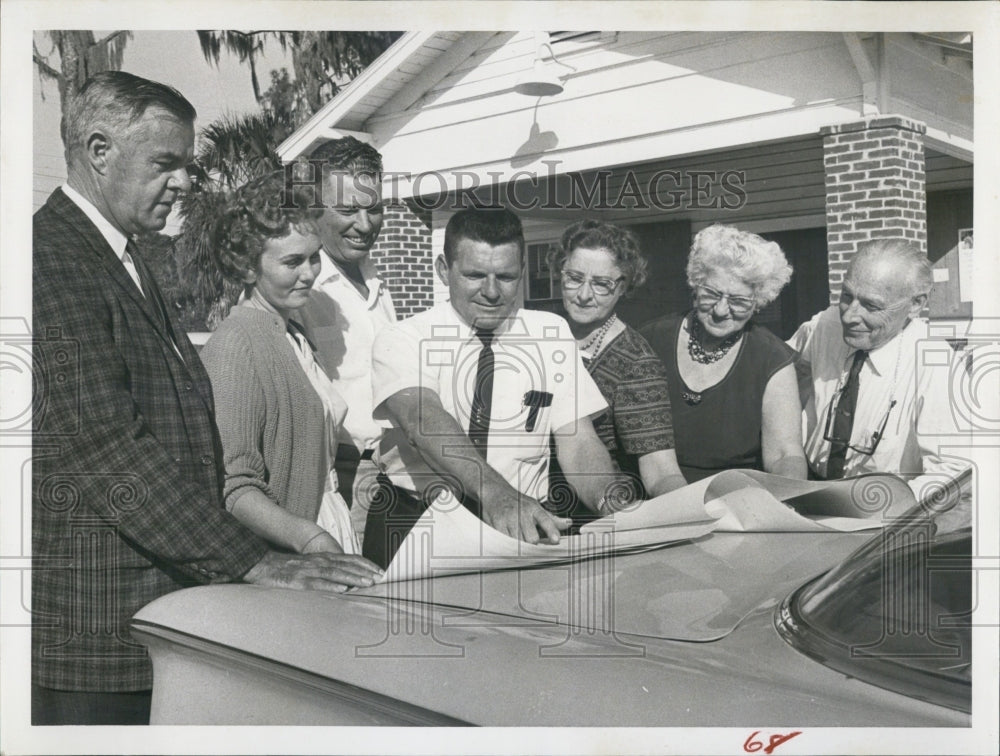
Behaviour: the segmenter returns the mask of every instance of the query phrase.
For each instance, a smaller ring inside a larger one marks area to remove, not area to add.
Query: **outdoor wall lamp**
[[[558,60],[551,45],[548,32],[535,31],[535,56],[531,70],[523,74],[514,87],[515,91],[521,94],[538,97],[555,95],[561,93],[564,88],[561,80],[554,71],[552,66],[543,61],[543,48],[547,47],[553,62],[575,71],[575,68]]]

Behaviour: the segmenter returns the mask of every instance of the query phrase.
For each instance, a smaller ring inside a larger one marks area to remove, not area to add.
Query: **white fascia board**
[[[944,154],[974,164],[974,146],[972,141],[959,137],[939,129],[928,126],[924,139],[925,146]]]
[[[371,91],[394,71],[410,56],[435,35],[435,31],[414,31],[406,33],[343,89],[337,96],[318,111],[308,121],[285,140],[277,149],[280,159],[285,162],[291,161],[303,154],[319,138],[325,137],[327,130],[336,127],[340,120]]]

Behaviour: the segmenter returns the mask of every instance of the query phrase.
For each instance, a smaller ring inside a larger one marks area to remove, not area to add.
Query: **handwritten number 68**
[[[775,748],[794,737],[802,733],[799,731],[794,731],[786,735],[776,734],[770,736],[767,747],[765,747],[763,742],[755,739],[760,731],[754,731],[746,740],[743,745],[744,752],[753,753],[763,749],[763,753],[768,755],[772,754]]]

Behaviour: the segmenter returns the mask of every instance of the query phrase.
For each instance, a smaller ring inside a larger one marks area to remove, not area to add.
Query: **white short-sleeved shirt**
[[[890,341],[869,353],[859,374],[859,388],[851,444],[860,448],[872,445],[873,437],[888,412],[884,435],[871,455],[849,448],[845,460],[845,477],[872,472],[886,472],[912,477],[911,486],[918,497],[927,493],[926,486],[937,479],[957,477],[968,465],[962,460],[940,454],[939,447],[942,441],[953,444],[957,430],[950,403],[950,381],[953,353],[946,341],[929,338],[926,320],[914,319]],[[805,322],[787,343],[799,352],[797,368],[801,376],[800,389],[806,398],[803,420],[806,456],[812,471],[825,477],[831,445],[824,437],[829,409],[847,378],[856,350],[844,342],[838,307],[834,305]]]
[[[564,435],[575,431],[578,421],[606,408],[606,401],[584,367],[566,321],[554,314],[520,309],[496,330],[492,345],[495,362],[487,462],[520,492],[538,500],[547,496],[550,435],[557,431]],[[406,388],[424,388],[436,393],[445,409],[467,433],[481,342],[449,303],[443,303],[378,333],[373,354],[373,396],[376,418],[383,401]],[[384,434],[377,463],[395,485],[419,494],[429,484],[440,480],[397,428]],[[477,455],[467,435],[441,438],[441,442],[450,452],[466,456]]]
[[[358,264],[370,293],[366,299],[324,252],[322,256],[321,270],[312,295],[298,317],[316,349],[317,358],[336,390],[348,405],[348,412],[341,427],[341,443],[354,443],[359,451],[376,448],[383,426],[372,418],[371,354],[376,333],[396,322],[396,315],[390,293],[370,259],[366,258]]]

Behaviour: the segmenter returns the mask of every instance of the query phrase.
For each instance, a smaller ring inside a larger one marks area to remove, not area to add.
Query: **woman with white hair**
[[[682,317],[670,316],[653,321],[641,330],[666,367],[673,418],[676,456],[688,484],[729,468],[755,469],[792,478],[806,479],[807,471],[801,436],[801,409],[793,360],[794,351],[766,329],[753,323],[753,315],[776,298],[790,279],[792,270],[779,246],[754,234],[723,225],[713,225],[696,234],[687,263],[687,280],[693,292],[693,309]]]

